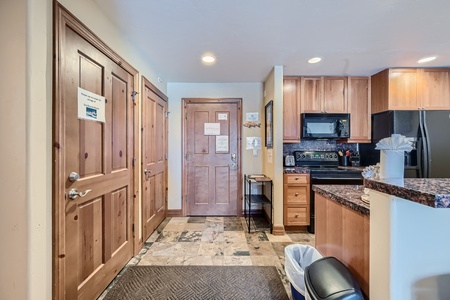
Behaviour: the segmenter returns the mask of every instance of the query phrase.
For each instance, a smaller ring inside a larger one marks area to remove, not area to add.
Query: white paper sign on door
[[[216,152],[228,152],[229,150],[229,137],[226,135],[218,135],[220,136],[216,136]]]
[[[261,137],[247,137],[246,146],[246,150],[257,149],[261,149]]]
[[[204,135],[220,135],[220,123],[204,123]]]
[[[227,120],[228,118],[228,117],[227,113],[218,113],[218,120]]]
[[[96,94],[78,87],[78,118],[81,119],[97,121],[101,122],[105,122],[105,97]]]

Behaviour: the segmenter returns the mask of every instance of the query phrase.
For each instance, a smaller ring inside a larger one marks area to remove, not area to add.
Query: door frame
[[[187,170],[185,157],[187,145],[186,144],[186,118],[187,110],[186,105],[191,104],[198,103],[207,105],[208,104],[226,103],[237,104],[237,149],[238,157],[237,162],[238,166],[237,175],[238,179],[237,188],[237,216],[243,216],[242,197],[242,172],[241,161],[242,151],[241,147],[242,141],[242,98],[182,98],[182,154],[181,152],[182,160],[182,215],[187,217]]]
[[[64,38],[62,33],[67,25],[69,27],[106,56],[133,76],[133,89],[137,90],[139,86],[139,80],[138,71],[111,49],[97,36],[78,19],[56,0],[53,0],[53,96],[52,131],[52,159],[53,163],[52,170],[52,299],[65,299],[65,247],[64,243],[65,239],[65,229],[64,224],[65,206],[62,200],[65,196],[64,190],[60,188],[66,180],[65,176],[60,173],[64,166],[64,160],[63,153],[60,149],[65,147],[64,132],[64,128],[60,125],[63,114],[63,107],[60,102],[62,98],[63,89],[65,89],[60,58],[64,50],[61,43]],[[131,205],[131,209],[133,228],[133,252],[135,256],[139,251],[139,237],[137,236],[134,224],[139,220],[139,199],[138,195],[139,189],[139,168],[136,162],[139,152],[139,137],[138,98],[135,98],[131,115],[133,126],[133,156],[131,164],[133,166],[131,182],[133,198]]]

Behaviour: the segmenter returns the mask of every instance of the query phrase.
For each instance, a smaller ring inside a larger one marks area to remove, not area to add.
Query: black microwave
[[[302,134],[301,139],[345,139],[350,137],[350,114],[340,114],[318,113],[301,113]]]

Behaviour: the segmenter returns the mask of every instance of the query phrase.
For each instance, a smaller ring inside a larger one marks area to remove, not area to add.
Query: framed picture
[[[273,100],[271,100],[266,104],[265,109],[265,147],[268,148],[273,148]]]

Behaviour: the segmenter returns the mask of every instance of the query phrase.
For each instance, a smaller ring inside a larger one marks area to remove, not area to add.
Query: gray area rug
[[[122,274],[103,299],[210,299],[289,299],[276,268],[269,266],[130,266]]]

